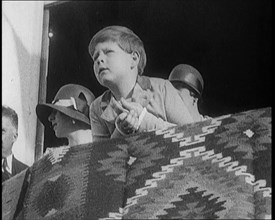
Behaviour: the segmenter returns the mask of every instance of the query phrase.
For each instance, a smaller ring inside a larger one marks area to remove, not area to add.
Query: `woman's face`
[[[53,110],[51,114],[49,115],[48,120],[51,122],[53,130],[54,130],[56,137],[61,138],[69,137],[68,136],[69,132],[71,131],[71,127],[73,126],[72,119],[66,115],[56,110]]]

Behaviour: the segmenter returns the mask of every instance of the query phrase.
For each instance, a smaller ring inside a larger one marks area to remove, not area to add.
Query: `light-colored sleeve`
[[[178,125],[182,125],[195,122],[194,121],[186,106],[186,105],[179,95],[177,91],[169,81],[165,79],[165,82],[160,86],[159,93],[161,97],[158,105],[160,106],[164,105],[164,113],[165,117],[161,118],[149,112],[146,113],[140,126],[139,131],[141,132],[153,130],[166,129],[166,128]]]
[[[167,121],[172,123],[176,123],[176,124],[181,126],[187,124],[195,122],[188,109],[187,106],[184,101],[180,96],[178,92],[173,86],[170,81],[166,80],[165,79],[164,90],[164,104],[166,112]]]
[[[144,132],[148,131],[164,129],[174,126],[176,126],[176,124],[168,122],[159,117],[157,117],[151,113],[147,111],[143,119],[139,128],[139,132]]]

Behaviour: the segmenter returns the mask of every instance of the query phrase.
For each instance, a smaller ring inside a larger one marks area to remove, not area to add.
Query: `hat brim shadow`
[[[38,104],[36,107],[36,113],[38,118],[42,123],[45,127],[47,125],[49,121],[48,120],[49,115],[52,113],[53,109],[57,110],[73,119],[86,123],[88,125],[90,125],[90,120],[83,114],[72,108],[61,106],[56,105],[52,104]]]

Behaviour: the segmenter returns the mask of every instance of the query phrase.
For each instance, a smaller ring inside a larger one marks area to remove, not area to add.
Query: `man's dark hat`
[[[180,64],[176,66],[175,66],[171,72],[169,76],[169,81],[171,81],[171,83],[176,82],[181,82],[187,85],[193,89],[197,94],[197,95],[201,96],[204,86],[204,82],[202,77],[198,70],[191,66],[191,65],[184,64]]]

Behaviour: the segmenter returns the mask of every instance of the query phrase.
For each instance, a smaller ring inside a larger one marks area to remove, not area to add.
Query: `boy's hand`
[[[139,116],[141,113],[143,109],[143,106],[139,103],[135,102],[131,102],[126,100],[123,98],[121,98],[121,103],[123,108],[129,111],[134,110],[136,112],[138,117],[139,117]]]
[[[128,113],[129,111],[127,109],[123,108],[123,107],[120,102],[115,101],[115,102],[112,103],[112,106],[114,110],[117,114],[118,115],[119,115],[124,112]]]
[[[127,114],[127,112],[122,112],[117,118],[115,122],[116,127],[118,130],[118,131],[124,135],[126,135],[134,133],[138,130],[139,123],[139,119],[137,114],[134,110],[130,110]]]

